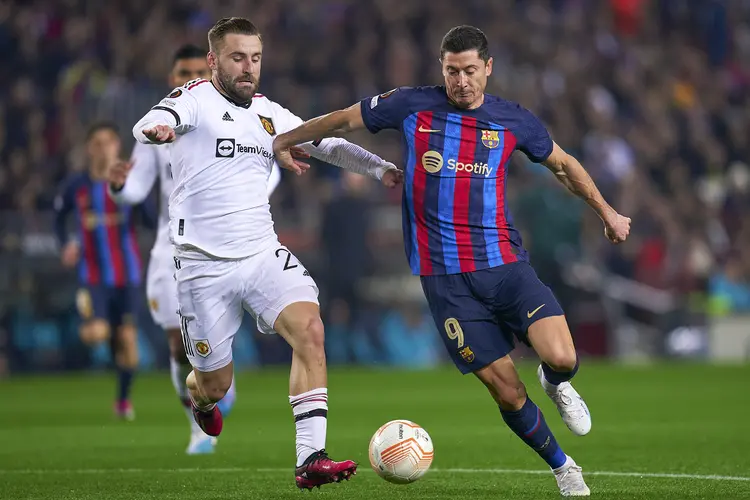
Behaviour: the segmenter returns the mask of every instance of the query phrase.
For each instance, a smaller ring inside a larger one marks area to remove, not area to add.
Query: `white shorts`
[[[228,365],[232,359],[232,344],[234,336],[239,329],[243,318],[243,310],[247,310],[256,319],[259,331],[263,333],[275,333],[273,326],[283,309],[296,302],[310,302],[318,304],[318,288],[309,273],[294,255],[284,245],[277,245],[257,255],[242,260],[195,260],[181,258],[175,261],[179,308],[184,347],[188,358],[195,369],[206,372],[213,371]]]
[[[146,290],[150,312],[155,323],[165,330],[180,328],[180,320],[178,312],[177,287],[175,276],[175,265],[172,248],[160,249],[151,253],[147,274]]]

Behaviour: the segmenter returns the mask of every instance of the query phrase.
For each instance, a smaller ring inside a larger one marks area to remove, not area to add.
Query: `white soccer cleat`
[[[563,421],[572,432],[580,437],[590,432],[592,425],[590,413],[586,404],[579,394],[569,382],[564,382],[556,386],[548,382],[546,379],[541,365],[539,365],[537,372],[540,383],[549,397],[556,405]]]
[[[194,431],[191,435],[191,440],[185,452],[189,455],[210,454],[214,452],[214,448],[217,442],[217,439],[206,434],[201,431],[198,433]]]
[[[577,465],[573,459],[566,455],[567,458],[565,464],[559,468],[553,470],[558,487],[562,496],[570,497],[571,496],[590,496],[590,490],[583,478],[581,467]]]

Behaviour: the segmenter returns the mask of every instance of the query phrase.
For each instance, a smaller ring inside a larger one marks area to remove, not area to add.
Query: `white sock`
[[[289,401],[295,417],[296,431],[296,441],[297,467],[301,466],[310,455],[325,448],[327,425],[327,388],[318,388],[296,396],[289,396]]]

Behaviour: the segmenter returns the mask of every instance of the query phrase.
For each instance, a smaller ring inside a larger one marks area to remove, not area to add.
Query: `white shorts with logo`
[[[177,285],[175,277],[175,265],[172,247],[171,246],[164,248],[155,247],[151,254],[147,272],[146,290],[150,312],[155,323],[165,330],[180,328],[180,318],[178,312]]]
[[[245,309],[256,319],[259,331],[266,334],[275,333],[273,326],[283,309],[296,302],[310,302],[318,304],[318,287],[304,266],[285,246],[278,244],[254,256],[239,260],[198,260],[179,258],[175,260],[179,309],[183,339],[187,356],[194,368],[203,372],[213,371],[228,365],[232,359],[232,344],[234,336],[241,326]]]

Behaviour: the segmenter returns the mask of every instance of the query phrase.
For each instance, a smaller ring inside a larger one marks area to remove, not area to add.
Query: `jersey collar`
[[[235,106],[247,109],[251,106],[252,102],[252,97],[251,100],[245,103],[239,103],[231,99],[224,94],[215,86],[213,81],[211,79],[211,83],[214,88],[224,99],[228,101]]]

